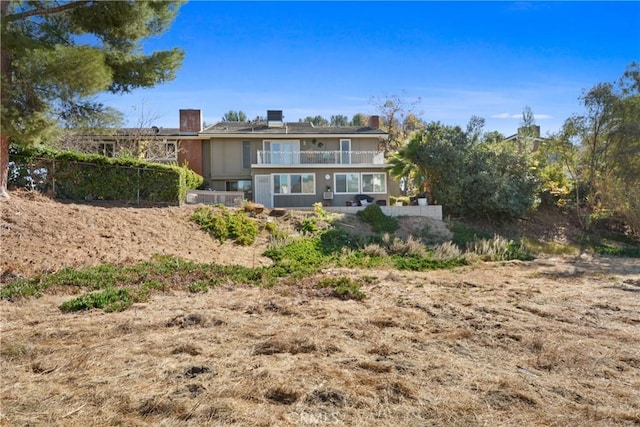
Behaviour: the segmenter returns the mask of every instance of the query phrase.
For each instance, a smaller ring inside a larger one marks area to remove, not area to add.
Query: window
[[[360,193],[360,173],[335,173],[335,193]]]
[[[386,193],[386,173],[362,173],[362,193]]]
[[[243,141],[242,144],[242,167],[245,169],[250,169],[251,167],[251,153],[250,149],[251,149],[250,141]]]
[[[252,181],[250,180],[239,180],[235,181],[227,181],[226,184],[226,190],[229,191],[242,191],[247,192],[251,190]]]
[[[274,189],[273,187],[274,194],[315,194],[315,174],[277,174],[273,176]]]
[[[335,173],[335,193],[350,193],[354,194],[361,193],[386,193],[386,173],[377,173],[370,172],[366,173]]]
[[[263,143],[263,149],[265,152],[265,159],[269,159],[268,164],[286,165],[295,164],[299,164],[299,140],[265,140]]]
[[[340,162],[343,164],[350,164],[351,162],[351,140],[349,139],[341,139],[340,142],[340,149],[341,153]]]
[[[177,143],[175,142],[163,142],[164,146],[164,150],[165,158],[172,159],[177,159]]]
[[[112,142],[106,142],[104,143],[99,143],[98,146],[98,153],[101,155],[108,157],[113,157],[114,155],[114,145],[116,145]]]

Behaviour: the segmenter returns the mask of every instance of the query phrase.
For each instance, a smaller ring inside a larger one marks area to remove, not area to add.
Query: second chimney
[[[180,109],[180,132],[189,133],[197,133],[203,131],[202,124],[202,117],[201,110],[197,109]]]

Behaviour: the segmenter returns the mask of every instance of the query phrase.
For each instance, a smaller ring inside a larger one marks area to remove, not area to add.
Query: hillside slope
[[[58,307],[77,296],[77,287],[53,287],[40,298],[0,300],[0,426],[26,425],[37,426],[62,425],[270,426],[333,425],[364,426],[587,425],[610,426],[640,425],[640,266],[636,259],[581,256],[541,258],[531,262],[481,263],[454,269],[422,272],[326,268],[318,274],[270,288],[219,285],[202,294],[159,288],[147,299],[122,312],[108,313],[98,310],[63,313]],[[194,207],[153,209],[103,207],[63,204],[28,194],[16,195],[2,207],[2,268],[13,269],[6,277],[66,266],[143,260],[155,253],[171,253],[191,260],[253,264],[267,261],[258,252],[266,237],[254,249],[216,242],[186,220]],[[366,297],[360,301],[337,299],[316,286],[326,278],[357,278]]]

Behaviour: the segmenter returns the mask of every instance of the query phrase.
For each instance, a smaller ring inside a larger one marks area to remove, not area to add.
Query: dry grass
[[[465,425],[522,426],[640,425],[640,267],[635,259],[575,257],[563,256],[529,262],[477,263],[460,269],[425,273],[328,269],[321,275],[269,289],[221,286],[196,295],[170,289],[122,312],[106,313],[98,310],[63,314],[57,306],[72,297],[60,288],[38,299],[0,302],[0,426],[148,426],[228,426],[320,425],[387,426]],[[117,208],[59,204],[38,196],[18,195],[0,205],[0,279],[55,270],[64,266],[96,265],[105,262],[127,264],[148,259],[153,253],[165,253],[200,262],[239,263],[250,267],[270,262],[259,255],[268,243],[267,237],[251,248],[220,244],[188,221],[193,207],[160,209]],[[374,278],[360,288],[367,296],[362,300],[329,298],[315,286],[325,277]],[[396,237],[404,238],[425,227],[421,220],[404,221]],[[454,249],[445,245],[439,249],[444,258]],[[373,245],[367,249],[373,253],[388,249]],[[278,220],[294,222],[287,214]]]
[[[1,389],[2,407],[0,425],[170,425],[361,425],[637,425],[640,421],[640,268],[630,260],[557,258],[528,263],[482,264],[456,270],[424,273],[368,272],[381,279],[363,288],[368,297],[363,301],[326,299],[294,285],[265,289],[243,287],[214,289],[205,294],[164,294],[121,313],[86,312],[65,315],[56,308],[68,296],[56,295],[16,303],[0,302],[2,313]]]

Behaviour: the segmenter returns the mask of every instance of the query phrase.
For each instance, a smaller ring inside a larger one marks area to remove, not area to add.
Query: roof
[[[199,135],[246,135],[250,134],[267,135],[351,135],[364,135],[385,136],[388,134],[380,129],[366,126],[339,126],[317,127],[308,122],[293,122],[283,123],[282,127],[270,127],[264,122],[255,123],[235,122],[220,122],[203,130]]]
[[[516,141],[518,140],[520,135],[516,134],[514,134],[505,138],[503,141]],[[548,138],[542,137],[535,137],[535,136],[531,139],[534,141],[544,141]]]
[[[84,134],[84,136],[91,137],[89,136],[104,138],[116,138],[128,136],[143,137],[177,137],[181,135],[179,128],[164,128],[152,127],[150,128],[129,128],[107,129],[91,134]]]

